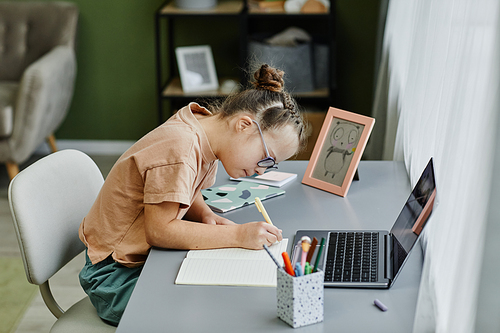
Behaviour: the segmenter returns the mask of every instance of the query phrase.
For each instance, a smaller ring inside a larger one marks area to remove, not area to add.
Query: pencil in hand
[[[274,225],[273,224],[259,197],[255,197],[255,202],[257,209],[258,207],[259,212],[261,212],[266,222],[272,225]]]

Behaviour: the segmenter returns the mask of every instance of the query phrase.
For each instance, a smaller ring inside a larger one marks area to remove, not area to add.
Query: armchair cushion
[[[21,163],[28,158],[41,142],[46,138],[47,134],[55,131],[65,117],[73,92],[74,81],[76,74],[76,61],[74,50],[67,46],[58,46],[30,65],[24,73],[18,88],[15,105],[15,112],[13,119],[12,131],[7,149],[1,149],[0,143],[0,162],[9,159],[17,163]]]
[[[17,82],[0,81],[0,138],[5,138],[9,137],[12,133],[13,125],[13,110],[19,85]]]

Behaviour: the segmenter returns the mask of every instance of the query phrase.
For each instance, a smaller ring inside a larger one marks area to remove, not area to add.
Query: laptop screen
[[[391,255],[393,264],[392,271],[392,277],[396,276],[408,254],[416,242],[432,210],[436,192],[436,188],[432,158],[431,158],[404,206],[390,232],[393,237],[392,251]]]

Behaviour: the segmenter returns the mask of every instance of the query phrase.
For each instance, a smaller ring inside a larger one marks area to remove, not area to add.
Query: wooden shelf
[[[169,83],[163,90],[162,95],[164,98],[181,97],[190,97],[194,98],[199,97],[223,97],[228,96],[228,94],[220,90],[220,88],[216,90],[202,91],[197,92],[185,93],[182,88],[181,82],[179,77],[174,77]],[[238,78],[223,78],[219,80],[219,86],[222,86],[222,83],[226,80],[231,79],[238,82]]]
[[[322,88],[309,92],[305,92],[291,93],[294,97],[311,98],[328,98],[329,95],[328,88]]]
[[[240,14],[244,7],[243,0],[238,1],[238,0],[223,1],[219,0],[217,6],[212,8],[204,9],[185,9],[179,8],[175,5],[175,1],[173,1],[163,7],[160,11],[160,15],[233,15]]]
[[[205,91],[186,93],[182,90],[181,82],[179,77],[174,77],[169,83],[162,91],[162,95],[164,98],[181,97],[189,97],[193,98],[200,97],[225,97],[229,95],[219,89],[215,90]],[[323,88],[314,91],[308,92],[292,93],[293,97],[310,98],[328,98],[328,88]],[[221,86],[224,81],[230,79],[238,82],[238,78],[223,78],[219,80],[219,86]]]

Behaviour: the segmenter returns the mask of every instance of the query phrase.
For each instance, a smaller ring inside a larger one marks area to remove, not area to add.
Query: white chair
[[[8,193],[10,208],[15,227],[28,281],[32,284],[38,285],[45,303],[57,319],[50,332],[115,332],[115,327],[106,324],[98,316],[88,297],[82,299],[65,312],[60,307],[55,300],[49,286],[49,279],[72,259],[85,249],[77,234],[80,223],[91,207],[103,183],[102,174],[92,159],[85,154],[75,150],[62,150],[41,159],[20,172],[10,183]]]

